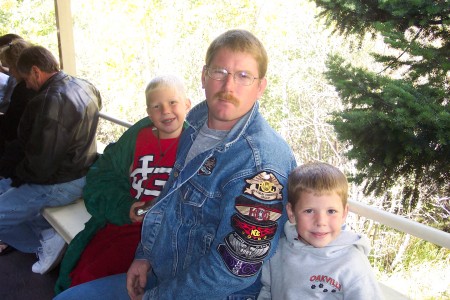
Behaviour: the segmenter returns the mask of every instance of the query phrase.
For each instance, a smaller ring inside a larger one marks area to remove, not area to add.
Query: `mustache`
[[[235,97],[231,94],[226,92],[218,92],[215,94],[215,98],[223,99],[231,103],[236,105],[239,104],[239,99]]]

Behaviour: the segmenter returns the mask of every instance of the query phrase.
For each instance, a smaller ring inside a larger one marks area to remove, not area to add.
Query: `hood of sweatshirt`
[[[329,258],[336,257],[340,256],[341,252],[345,249],[349,247],[354,247],[365,254],[367,256],[370,251],[370,241],[365,235],[361,234],[348,230],[342,230],[340,235],[333,241],[326,246],[325,247],[317,248],[311,245],[307,244],[303,241],[298,239],[298,234],[296,230],[295,224],[291,223],[287,221],[284,226],[284,230],[288,244],[291,247],[301,249],[304,251],[310,251],[317,255]]]

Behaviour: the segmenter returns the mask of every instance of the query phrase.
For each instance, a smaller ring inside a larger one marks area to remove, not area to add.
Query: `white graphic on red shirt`
[[[151,164],[154,160],[154,155],[147,155],[139,158],[138,166],[130,175],[132,182],[132,187],[136,192],[135,199],[140,199],[142,195],[155,197],[159,196],[159,195],[167,180],[162,180],[161,176],[158,176],[158,174],[168,174],[163,178],[168,178],[169,173],[171,172],[172,168],[151,166]]]

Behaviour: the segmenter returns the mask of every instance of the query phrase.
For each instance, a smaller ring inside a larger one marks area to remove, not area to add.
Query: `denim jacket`
[[[192,109],[187,119],[190,125],[182,134],[177,154],[177,159],[171,175],[158,201],[145,217],[142,230],[142,240],[136,252],[136,259],[145,259],[149,261],[157,281],[156,287],[146,292],[144,299],[228,299],[255,299],[260,289],[259,275],[262,265],[275,251],[284,224],[287,219],[284,207],[287,200],[287,179],[289,173],[296,165],[291,149],[283,139],[271,128],[258,111],[258,103],[235,125],[224,140],[215,147],[200,154],[185,165],[185,159],[200,129],[207,119],[207,106],[205,101]]]

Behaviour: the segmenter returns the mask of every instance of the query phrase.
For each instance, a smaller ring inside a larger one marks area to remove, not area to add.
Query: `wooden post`
[[[60,62],[61,69],[68,74],[75,76],[76,74],[76,66],[75,51],[73,33],[73,20],[71,10],[71,0],[55,0],[55,13],[57,30],[58,38],[58,42]]]

